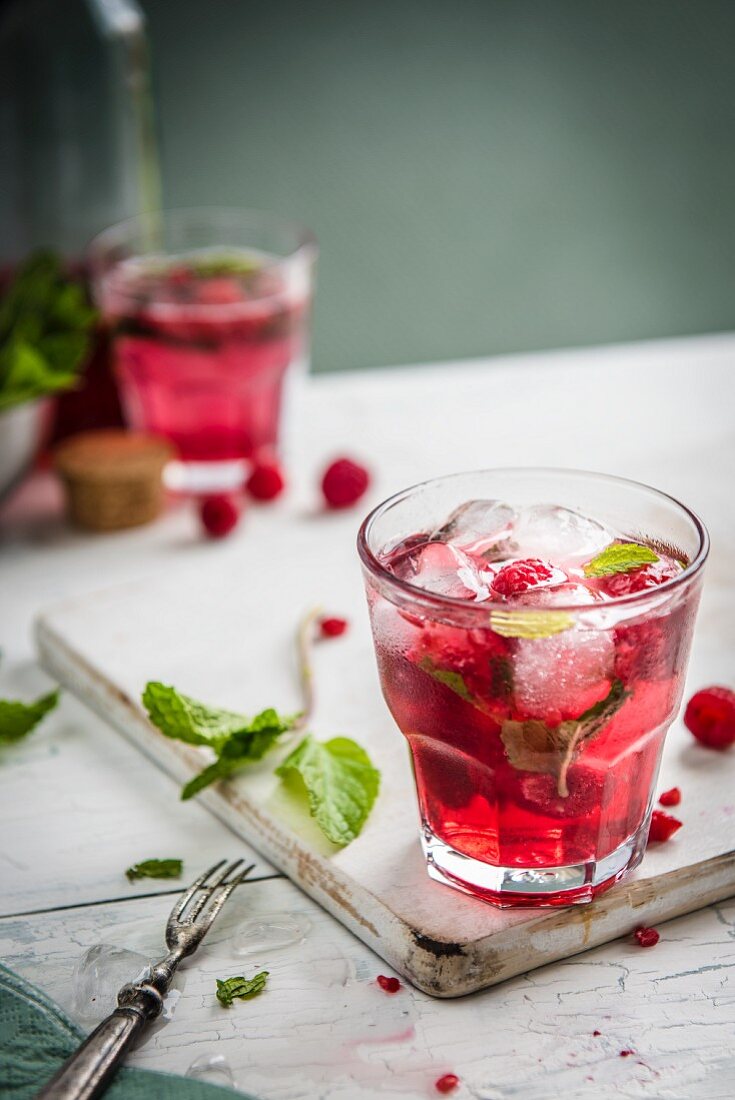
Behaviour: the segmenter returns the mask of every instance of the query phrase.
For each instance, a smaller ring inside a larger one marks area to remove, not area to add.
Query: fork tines
[[[178,930],[188,929],[200,940],[207,930],[233,890],[246,879],[255,868],[254,862],[235,874],[244,862],[242,858],[231,862],[214,881],[209,881],[223,866],[226,861],[221,860],[200,876],[196,880],[177,902],[169,917],[167,925],[167,937],[175,936]]]

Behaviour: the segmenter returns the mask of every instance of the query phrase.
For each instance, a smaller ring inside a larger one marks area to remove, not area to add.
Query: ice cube
[[[608,683],[613,675],[615,649],[611,630],[582,629],[578,623],[567,630],[547,637],[516,640],[512,672],[514,696],[517,706],[531,718],[576,717],[606,694]],[[583,585],[568,584],[555,588],[519,596],[516,602],[548,606],[577,604],[581,606],[599,602],[599,597]]]
[[[486,560],[491,561],[506,557],[511,553],[508,544],[513,532],[513,525],[516,515],[514,509],[506,503],[495,500],[469,500],[458,506],[451,514],[445,523],[433,532],[432,539],[451,544],[458,547],[471,554],[484,556]]]
[[[101,1022],[116,1007],[118,990],[124,985],[140,980],[148,973],[148,960],[142,955],[127,949],[107,944],[96,944],[85,951],[77,962],[72,979],[72,1013],[79,1022],[89,1024]]]
[[[220,1054],[205,1054],[196,1058],[190,1065],[186,1073],[186,1077],[231,1089],[235,1086],[234,1074],[230,1065],[226,1058]]]
[[[593,558],[614,540],[614,536],[604,525],[575,511],[557,505],[539,504],[521,510],[515,523],[513,534],[517,548],[514,552],[515,557],[540,557],[562,567],[579,566]]]
[[[425,590],[440,595],[465,599],[486,600],[489,596],[489,589],[483,578],[483,573],[473,560],[459,548],[447,543],[431,542],[419,548],[410,555],[410,573],[403,573],[404,579]],[[404,563],[409,566],[409,560]]]

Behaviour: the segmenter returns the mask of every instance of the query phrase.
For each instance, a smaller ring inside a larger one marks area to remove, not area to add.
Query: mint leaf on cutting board
[[[308,734],[275,771],[292,789],[306,793],[311,814],[328,839],[338,846],[347,846],[360,832],[378,795],[380,776],[364,749],[351,739],[343,737],[334,738],[326,742],[319,742]]]
[[[10,744],[19,741],[37,725],[49,711],[56,707],[59,696],[58,689],[41,697],[32,703],[9,700],[0,700],[0,744]]]
[[[235,998],[248,999],[262,992],[266,985],[269,971],[258,972],[252,979],[246,979],[242,976],[235,976],[222,980],[216,979],[217,988],[216,995],[218,1000],[223,1007],[231,1007]]]

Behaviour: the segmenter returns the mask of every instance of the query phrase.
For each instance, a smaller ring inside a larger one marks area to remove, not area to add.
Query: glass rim
[[[552,610],[576,615],[593,610],[634,606],[673,591],[690,582],[700,571],[709,553],[710,543],[708,530],[698,514],[671,495],[637,480],[594,471],[562,467],[516,466],[466,470],[429,479],[410,486],[392,495],[376,506],[365,518],[360,526],[357,537],[357,549],[362,564],[372,575],[414,602],[433,609],[460,612],[465,616],[475,614],[487,621],[487,610],[512,610],[508,602],[489,599],[480,602],[433,593],[396,576],[387,569],[370,547],[369,538],[373,524],[392,507],[410,497],[418,490],[437,483],[469,476],[511,474],[554,474],[606,480],[638,490],[643,489],[674,505],[692,521],[699,537],[699,546],[696,554],[680,574],[656,587],[608,599],[598,604],[554,604]],[[548,606],[528,602],[523,605],[522,611],[549,610]]]
[[[297,243],[284,256],[277,256],[264,267],[277,268],[301,259],[308,262],[317,259],[318,245],[315,234],[303,224],[267,210],[246,207],[210,205],[171,207],[151,212],[141,212],[112,224],[99,232],[88,242],[85,252],[95,277],[99,277],[99,270],[110,248],[117,244],[123,243],[132,230],[139,227],[145,232],[147,222],[155,226],[155,219],[165,220],[170,217],[200,216],[211,219],[214,225],[218,218],[225,219],[231,218],[246,223],[250,220],[267,224],[274,228],[292,232]],[[223,241],[221,245],[211,244],[212,248],[229,248],[228,242]],[[132,255],[146,255],[145,250],[139,249]],[[169,255],[169,250],[162,248],[162,254]]]

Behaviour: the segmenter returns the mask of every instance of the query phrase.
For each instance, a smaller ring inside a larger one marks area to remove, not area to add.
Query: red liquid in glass
[[[458,853],[499,867],[542,868],[576,865],[603,859],[631,838],[646,820],[666,730],[678,707],[695,609],[685,603],[663,615],[642,617],[606,630],[590,631],[580,647],[580,635],[561,633],[533,640],[503,637],[489,629],[466,629],[402,610],[372,591],[370,598],[377,657],[384,696],[395,720],[410,744],[424,828]],[[615,700],[611,715],[593,736],[568,749],[569,724],[602,700]],[[420,539],[413,537],[386,558],[399,564]],[[574,577],[596,592],[601,582]],[[664,570],[681,566],[662,560]],[[547,682],[543,669],[554,670]],[[567,892],[560,904],[573,900]]]

